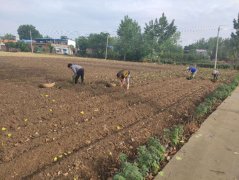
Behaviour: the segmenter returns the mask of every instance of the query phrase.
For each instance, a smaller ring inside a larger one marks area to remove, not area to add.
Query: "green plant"
[[[139,167],[138,169],[137,164],[133,163],[127,162],[127,155],[122,153],[119,158],[120,159],[121,167],[121,171],[112,178],[115,180],[126,180],[130,179],[135,180],[143,180],[143,177],[139,170]]]
[[[125,180],[127,179],[119,174],[116,174],[113,178],[113,180]]]
[[[165,150],[164,146],[160,144],[160,141],[156,138],[151,137],[148,142],[148,147],[151,153],[157,161],[163,161],[165,157],[164,155],[165,151]]]
[[[138,149],[138,154],[137,163],[141,173],[145,176],[151,171],[155,174],[159,171],[160,167],[159,165],[161,161],[163,161],[165,157],[164,155],[165,151],[165,149],[160,143],[158,139],[154,138],[150,138],[147,144],[147,146],[140,146]]]
[[[178,145],[183,135],[183,126],[179,125],[175,126],[174,126],[172,130],[172,135],[171,137],[172,139],[171,138],[173,145],[176,145],[174,146]]]
[[[182,138],[184,130],[183,132],[183,126],[181,125],[176,125],[174,126],[170,129],[164,129],[164,138],[167,142],[171,142],[174,146],[177,146]]]
[[[126,162],[125,162],[123,166],[122,173],[120,175],[126,179],[129,180],[127,179],[138,180],[142,180],[144,179],[142,175],[139,170],[140,169],[136,166],[137,165],[132,163]]]
[[[196,112],[197,117],[201,117],[206,114],[207,114],[208,110],[208,109],[204,104],[200,104],[196,109],[195,114]]]
[[[150,169],[151,165],[154,161],[154,160],[150,152],[146,147],[147,146],[140,146],[138,149],[138,154],[137,163],[141,173],[145,176],[146,176]]]
[[[160,162],[164,160],[165,156],[164,157],[165,150],[164,146],[161,145],[159,140],[156,138],[150,138],[145,146],[140,146],[137,150],[137,158],[134,163],[127,162],[127,156],[124,154],[120,154],[120,157],[119,157],[121,165],[121,169],[119,173],[114,176],[114,180],[122,180],[127,179],[140,180],[147,176],[149,172],[153,172],[151,173],[156,174],[160,169]]]
[[[121,163],[125,163],[126,162],[128,157],[127,156],[126,154],[122,153],[121,153],[119,157]]]

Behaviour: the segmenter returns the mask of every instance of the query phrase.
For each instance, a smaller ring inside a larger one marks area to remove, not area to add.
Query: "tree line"
[[[108,38],[108,53],[107,57],[110,59],[126,60],[137,61],[141,61],[145,59],[149,59],[151,61],[158,61],[160,57],[169,56],[170,53],[171,58],[182,55],[183,53],[183,48],[177,43],[180,37],[180,33],[178,32],[173,19],[170,23],[168,21],[164,13],[163,13],[161,17],[146,23],[143,32],[137,21],[134,20],[128,16],[126,16],[121,21],[117,30],[117,37],[112,37],[107,33],[91,34],[88,36],[81,36],[76,39],[76,43],[79,48],[78,55],[81,56],[89,56],[99,58],[105,58],[106,39]]]
[[[212,37],[208,39],[201,39],[194,43],[184,47],[184,48],[179,44],[180,34],[175,24],[175,20],[169,21],[163,12],[160,18],[157,18],[146,23],[142,31],[142,29],[136,20],[134,20],[128,16],[125,16],[120,23],[117,30],[117,36],[110,36],[110,34],[102,32],[100,33],[92,33],[87,36],[79,36],[76,40],[76,55],[79,56],[84,57],[105,58],[106,49],[107,47],[107,58],[110,59],[137,61],[166,62],[184,62],[207,61],[215,59],[216,42],[218,38]],[[231,37],[226,39],[219,38],[219,43],[218,60],[232,60],[237,61],[239,54],[239,15],[233,22],[234,27],[237,31],[231,34]],[[30,30],[31,32],[32,39],[39,38],[51,38],[48,36],[44,36],[32,25],[20,25],[17,31],[20,39],[30,39]],[[206,50],[208,56],[202,55],[197,53],[196,49],[201,49]],[[17,47],[21,47],[24,51],[28,51],[30,49],[19,43],[14,45]],[[12,39],[15,37],[11,34],[7,34],[0,39]],[[107,40],[108,38],[108,46],[106,47]],[[65,36],[61,36],[66,38]]]
[[[161,17],[146,23],[142,33],[141,28],[137,22],[131,18],[127,16],[122,20],[117,30],[117,37],[111,37],[108,33],[91,34],[88,36],[81,36],[76,39],[77,46],[79,47],[78,54],[80,56],[86,57],[105,58],[106,38],[108,37],[109,42],[107,58],[112,59],[139,61],[166,62],[176,63],[185,62],[208,62],[215,59],[217,37],[212,37],[208,39],[203,38],[194,43],[184,47],[179,44],[180,36],[180,32],[178,31],[174,20],[168,22],[164,12]],[[219,39],[218,60],[232,60],[235,62],[239,60],[239,15],[238,18],[233,20],[234,29],[238,31],[231,34],[231,37],[226,39],[220,38]],[[205,50],[207,55],[198,53],[197,50]]]

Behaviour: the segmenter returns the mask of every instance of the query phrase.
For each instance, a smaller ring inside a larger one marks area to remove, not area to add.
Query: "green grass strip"
[[[204,102],[203,102],[196,108],[195,112],[195,116],[196,118],[200,118],[206,115],[211,112],[215,104],[215,103],[220,102],[224,100],[229,96],[230,96],[232,91],[238,86],[239,79],[239,75],[237,75],[231,83],[227,84],[220,85],[216,90],[211,93],[205,98]]]

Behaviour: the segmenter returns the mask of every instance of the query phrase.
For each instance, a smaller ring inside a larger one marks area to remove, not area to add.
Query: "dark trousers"
[[[84,81],[84,69],[82,68],[83,69],[79,69],[77,72],[77,74],[75,78],[75,83],[76,85],[80,76],[81,78],[81,83],[85,82]]]
[[[213,78],[214,80],[218,80],[218,74],[213,74]]]

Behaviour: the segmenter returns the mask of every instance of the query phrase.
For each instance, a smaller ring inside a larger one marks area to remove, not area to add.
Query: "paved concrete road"
[[[239,86],[232,94],[232,95],[223,102],[214,113],[209,116],[207,120],[203,123],[200,129],[190,139],[188,143],[184,145],[182,149],[178,152],[163,170],[155,179],[158,180],[239,180]]]

